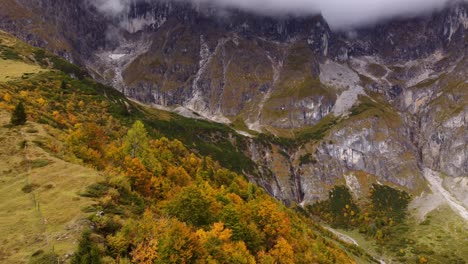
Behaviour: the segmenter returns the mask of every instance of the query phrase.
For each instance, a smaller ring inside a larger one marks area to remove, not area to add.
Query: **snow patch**
[[[109,57],[111,60],[118,60],[127,55],[128,54],[110,54]]]

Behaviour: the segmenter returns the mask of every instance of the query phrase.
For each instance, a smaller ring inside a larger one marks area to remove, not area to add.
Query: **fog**
[[[337,29],[350,28],[374,23],[384,20],[396,17],[408,17],[432,12],[442,8],[454,0],[89,0],[102,12],[108,15],[118,15],[125,11],[130,4],[136,1],[156,1],[191,2],[197,5],[208,5],[222,8],[234,8],[250,12],[271,16],[293,15],[300,16],[315,15],[321,13],[332,28]]]

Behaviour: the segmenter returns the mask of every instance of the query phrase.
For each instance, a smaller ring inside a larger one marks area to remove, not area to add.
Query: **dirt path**
[[[358,246],[358,244],[356,240],[349,236],[341,233],[338,231],[330,227],[324,227],[328,230],[337,236],[338,238],[347,243],[353,244],[357,246]]]

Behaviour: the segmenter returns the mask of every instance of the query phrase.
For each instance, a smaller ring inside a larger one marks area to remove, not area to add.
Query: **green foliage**
[[[32,160],[30,164],[31,166],[31,168],[39,168],[47,166],[47,165],[51,163],[50,162],[49,160],[41,159],[35,159],[37,160]]]
[[[302,155],[300,156],[299,161],[300,159],[300,163],[301,167],[303,165],[313,163],[314,165],[317,161],[313,158],[311,153],[306,153],[308,154]]]
[[[398,190],[385,185],[373,184],[371,190],[371,197],[372,206],[373,210],[376,215],[391,218],[395,221],[400,222],[404,219],[406,215],[407,209],[410,199],[410,195],[404,191]]]
[[[341,227],[348,228],[355,223],[355,219],[357,218],[357,214],[359,210],[358,207],[354,201],[349,190],[346,186],[335,186],[329,193],[329,202],[330,210],[332,217],[333,225]]]
[[[73,264],[100,264],[101,262],[101,255],[97,246],[93,244],[90,238],[91,233],[89,231],[85,231],[83,234],[78,246],[78,250],[75,253],[71,262]]]
[[[96,183],[86,187],[86,189],[83,193],[79,194],[84,197],[91,197],[95,198],[103,196],[109,190],[110,186],[104,183]]]
[[[86,71],[75,65],[58,56],[49,53],[42,49],[36,49],[33,53],[35,59],[42,67],[48,67],[51,63],[53,68],[61,71],[66,74],[71,75],[79,79],[83,79],[88,75]]]
[[[66,88],[67,90],[67,83],[64,79],[63,81],[62,79],[61,86],[60,85],[61,89],[65,90]]]
[[[255,174],[255,163],[250,159],[241,151],[247,142],[246,139],[238,135],[230,127],[220,124],[203,120],[199,120],[176,116],[172,116],[171,120],[166,120],[154,118],[144,120],[147,127],[153,128],[158,132],[155,136],[164,136],[170,139],[177,139],[181,141],[189,148],[204,156],[210,156],[216,160],[224,167],[238,173],[247,172],[251,174]],[[233,144],[232,138],[235,139]]]
[[[175,217],[181,221],[186,222],[198,227],[206,226],[213,222],[213,217],[210,211],[211,203],[203,193],[199,189],[197,186],[191,186],[183,189],[180,194],[176,197],[167,205],[166,210],[169,215]]]
[[[19,54],[9,47],[3,46],[0,45],[0,57],[5,60],[21,60],[21,58],[19,55]]]
[[[306,142],[312,140],[321,140],[326,136],[328,131],[334,127],[338,122],[338,119],[332,115],[328,115],[322,119],[314,126],[304,131],[300,132],[297,136],[297,140],[300,142]]]
[[[17,126],[25,124],[27,120],[27,118],[24,106],[22,102],[19,102],[15,108],[12,114],[10,122],[12,125]]]
[[[140,121],[136,121],[128,131],[127,134],[124,138],[124,146],[126,150],[131,156],[133,158],[137,157],[141,159],[144,158],[147,145],[148,145],[148,135],[143,123]]]

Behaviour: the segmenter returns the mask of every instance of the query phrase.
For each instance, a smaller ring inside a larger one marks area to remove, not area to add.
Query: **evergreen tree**
[[[82,236],[82,238],[79,243],[78,249],[73,258],[71,262],[73,264],[99,264],[101,263],[101,259],[100,254],[98,249],[95,244],[94,246],[90,238],[90,233],[89,231],[85,231]]]
[[[11,120],[11,124],[15,126],[22,125],[26,123],[26,118],[27,118],[24,106],[22,103],[23,102],[19,102],[17,106],[15,108],[12,114]]]

